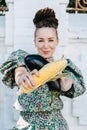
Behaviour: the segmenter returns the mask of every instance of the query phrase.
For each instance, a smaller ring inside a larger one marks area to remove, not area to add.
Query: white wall
[[[67,50],[67,55],[69,55],[76,64],[80,68],[82,72],[84,77],[85,85],[87,88],[87,75],[86,71],[87,67],[87,56],[86,58],[87,52],[87,26],[86,22],[87,24],[87,19],[86,14],[73,14],[69,15],[69,29],[68,27],[69,33],[69,43],[70,43],[66,50]],[[73,115],[74,117],[78,117],[78,122],[81,126],[85,126],[86,128],[87,122],[87,113],[86,115],[87,107],[87,101],[86,103],[87,95],[87,91],[84,95],[79,97],[74,100],[73,101]],[[81,130],[81,127],[80,128]]]
[[[0,23],[1,24],[0,28],[2,28],[2,24],[5,24],[3,25],[2,34],[0,30],[0,35],[4,35],[4,38],[1,43],[1,40],[0,43],[0,53],[1,57],[0,58],[1,62],[8,57],[9,53],[20,48],[29,52],[30,53],[36,52],[36,49],[34,48],[33,37],[34,27],[32,21],[33,18],[36,11],[41,8],[48,7],[46,6],[51,7],[56,11],[56,14],[59,19],[59,31],[60,42],[59,47],[56,52],[55,54],[55,58],[60,57],[63,53],[67,56],[71,58],[81,69],[84,75],[86,84],[87,86],[87,82],[86,80],[87,74],[85,70],[87,69],[87,62],[86,64],[87,58],[84,56],[87,55],[86,49],[87,47],[87,23],[86,25],[81,15],[78,19],[77,16],[74,20],[74,16],[69,16],[69,20],[68,18],[68,14],[65,13],[66,0],[49,0],[40,1],[36,0],[32,1],[26,0],[15,0],[13,4],[13,0],[8,0],[9,12],[6,13],[6,20],[3,21],[5,22]],[[85,93],[84,95],[71,101],[70,99],[62,97],[62,98],[64,102],[64,108],[62,111],[64,116],[68,122],[70,129],[71,130],[87,130],[87,119],[86,110],[87,106],[86,101],[87,94]],[[0,82],[1,87],[0,96],[0,113],[2,113],[0,117],[0,130],[9,130],[15,123],[18,117],[17,115],[18,113],[13,109],[12,104],[13,104],[15,99],[16,99],[15,94],[15,89],[11,91],[10,89],[6,88],[7,87]],[[83,25],[85,26],[82,26],[81,21],[83,21]],[[69,28],[68,25],[68,19],[69,21]],[[78,35],[79,37],[81,39],[78,39]],[[1,78],[3,76],[1,75],[0,75]],[[4,99],[3,97],[4,94]]]

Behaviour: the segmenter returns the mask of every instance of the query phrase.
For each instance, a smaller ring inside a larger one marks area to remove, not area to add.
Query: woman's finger
[[[29,80],[33,88],[34,85],[35,87],[35,82],[33,77],[30,73],[28,76],[28,78]]]
[[[70,89],[72,85],[72,83],[73,83],[71,78],[64,77],[60,79],[60,83],[63,91],[66,91]]]
[[[33,88],[30,82],[27,83],[26,81],[22,81],[21,86],[25,88],[26,89],[28,89],[28,87]]]
[[[27,78],[30,79],[26,81],[31,83],[31,87],[35,86],[35,82],[33,76],[31,75],[37,75],[35,76],[39,77],[39,71],[35,69],[29,73],[27,73]]]
[[[65,81],[66,83],[65,78],[66,77],[62,77],[61,79],[60,77],[60,83],[63,88],[65,85]]]
[[[34,75],[39,76],[39,74],[38,70],[34,69],[33,71],[29,72],[27,72],[18,77],[17,82],[18,86],[19,86],[23,85],[22,86],[27,89],[28,87],[33,88],[35,86],[35,82],[33,76],[31,75],[36,74]]]
[[[26,73],[26,74],[22,76],[20,81],[22,85],[26,88],[31,87],[29,88],[33,88],[33,87],[35,84],[35,82],[31,74],[30,73]]]
[[[38,70],[36,69],[35,69],[29,73],[33,74],[32,75],[34,74],[39,77],[40,75]]]

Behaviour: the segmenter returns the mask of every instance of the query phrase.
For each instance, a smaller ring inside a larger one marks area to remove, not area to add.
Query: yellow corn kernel
[[[40,76],[38,77],[35,75],[33,75],[33,77],[35,81],[35,86],[32,88],[30,88],[26,82],[26,84],[28,87],[26,90],[23,86],[21,89],[22,89],[21,92],[23,91],[23,93],[28,93],[34,91],[35,89],[48,81],[49,81],[57,75],[61,73],[67,65],[67,60],[63,59],[61,59],[47,64],[42,68],[39,70],[39,72]]]

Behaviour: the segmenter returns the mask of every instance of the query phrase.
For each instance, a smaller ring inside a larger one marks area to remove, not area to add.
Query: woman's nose
[[[47,43],[46,41],[44,44],[44,47],[48,47],[49,45],[48,41]]]

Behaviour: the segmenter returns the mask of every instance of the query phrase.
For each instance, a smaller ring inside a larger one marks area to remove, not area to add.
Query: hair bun
[[[43,8],[45,9],[40,9],[35,15],[34,19],[33,20],[34,24],[37,28],[46,27],[52,27],[57,28],[58,26],[58,19],[56,18],[54,10],[49,8]]]

